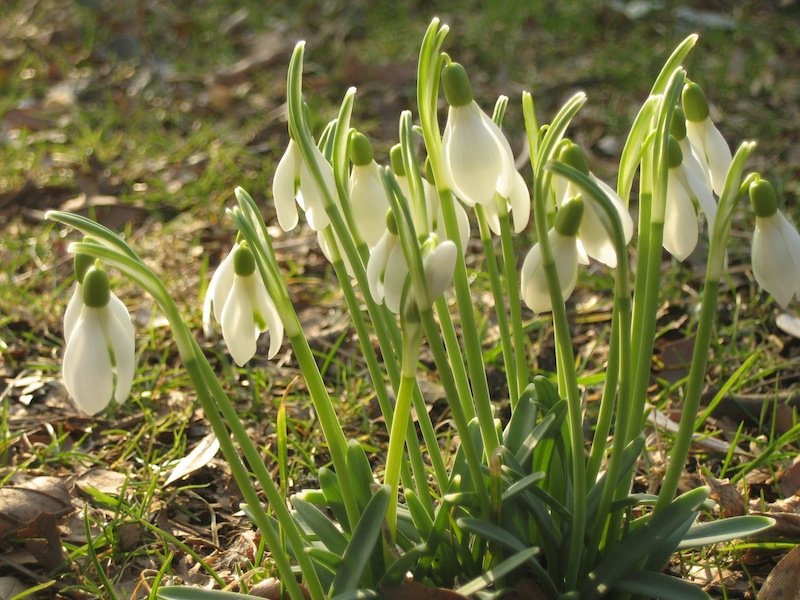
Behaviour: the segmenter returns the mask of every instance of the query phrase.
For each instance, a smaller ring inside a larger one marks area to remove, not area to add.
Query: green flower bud
[[[565,237],[573,237],[577,235],[581,222],[584,210],[584,202],[580,196],[576,196],[564,204],[557,212],[554,225],[556,232]]]
[[[677,140],[680,141],[686,138],[687,133],[686,126],[686,117],[681,107],[676,106],[673,113],[670,130],[671,135]]]
[[[234,253],[233,259],[234,265],[234,271],[237,276],[247,276],[252,275],[255,271],[256,266],[254,257],[252,252],[246,244],[240,244]]]
[[[406,174],[405,168],[402,155],[402,149],[400,144],[395,144],[390,151],[390,159],[391,167],[396,176],[401,177],[405,176]]]
[[[94,264],[95,260],[93,257],[83,254],[76,254],[74,257],[74,269],[75,277],[78,283],[82,283],[86,273]]]
[[[562,162],[578,170],[584,174],[589,175],[589,167],[584,153],[580,146],[568,141],[560,151],[558,159]]]
[[[682,103],[686,119],[693,122],[703,122],[709,117],[709,106],[705,95],[701,87],[697,84],[693,82],[687,82],[684,86],[682,92]]]
[[[350,138],[350,158],[354,165],[359,166],[364,166],[370,164],[373,160],[373,151],[371,143],[365,135],[359,132],[354,132]]]
[[[397,223],[396,218],[392,210],[388,210],[386,214],[386,226],[388,231],[393,235],[398,236],[398,227]]]
[[[110,296],[110,291],[108,278],[105,272],[101,269],[93,267],[86,271],[83,279],[82,290],[84,304],[89,307],[96,308],[102,308],[108,304]]]
[[[777,211],[778,207],[777,197],[773,187],[769,181],[764,179],[759,178],[751,183],[748,190],[752,206],[757,217],[761,218],[773,216]]]
[[[444,67],[442,74],[442,83],[446,99],[449,105],[453,107],[461,107],[469,104],[473,101],[474,95],[468,77],[464,68],[461,64],[453,62]]]
[[[671,134],[669,137],[667,160],[668,168],[673,169],[679,167],[683,161],[683,153],[677,140]]]

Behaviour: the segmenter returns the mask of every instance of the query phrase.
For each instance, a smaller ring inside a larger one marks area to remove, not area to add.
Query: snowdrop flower
[[[134,331],[127,308],[110,292],[107,276],[103,270],[91,267],[85,274],[80,288],[80,309],[76,318],[74,305],[71,313],[65,317],[65,330],[66,346],[63,363],[63,376],[65,385],[76,406],[82,411],[93,415],[103,410],[113,398],[119,403],[124,402],[130,394],[135,368],[135,354]]]
[[[280,348],[283,337],[283,324],[262,280],[256,269],[254,256],[245,243],[236,245],[218,267],[211,279],[204,304],[204,329],[208,332],[211,328],[210,319],[212,311],[215,318],[221,325],[223,337],[229,352],[237,365],[242,366],[252,358],[256,351],[256,340],[263,331],[270,331],[270,342],[268,357],[272,358]]]
[[[324,193],[306,162],[302,158],[299,146],[294,140],[290,140],[286,150],[277,167],[273,180],[273,197],[279,224],[285,232],[294,229],[298,222],[297,206],[303,209],[309,226],[316,231],[322,230],[330,223],[324,207]],[[335,197],[335,184],[332,167],[315,145],[312,150],[315,163],[322,175],[325,186]]]
[[[557,213],[554,227],[547,233],[554,260],[563,299],[565,300],[571,295],[577,281],[577,267],[579,260],[577,236],[584,213],[584,203],[578,195],[562,206]],[[521,270],[521,296],[526,305],[537,313],[552,311],[552,302],[542,260],[541,246],[537,242],[527,254]]]
[[[667,194],[664,220],[663,247],[679,261],[684,261],[694,249],[698,239],[697,209],[695,201],[707,216],[710,231],[712,227],[716,212],[716,203],[707,184],[702,176],[695,168],[696,163],[691,156],[684,153],[676,139],[670,135],[669,145]]]
[[[370,255],[367,267],[367,275],[371,294],[377,303],[384,303],[394,314],[399,314],[404,307],[406,298],[410,288],[409,269],[397,233],[397,226],[391,211],[387,217],[387,230]],[[423,244],[421,250],[427,289],[428,299],[432,302],[451,285],[457,254],[456,244],[449,240],[440,241],[437,235],[432,232]],[[421,297],[416,300],[418,307],[422,301]]]
[[[424,229],[420,223],[414,223],[418,232],[424,230],[436,233],[439,239],[448,239],[445,229],[444,220],[437,190],[430,182],[423,177],[422,182],[427,224]],[[410,182],[404,167],[401,148],[399,144],[391,148],[390,155],[392,170],[403,194],[407,201],[413,202]],[[469,217],[460,202],[454,202],[454,210],[459,232],[459,239],[462,249],[466,248],[470,235],[470,226]],[[416,216],[416,211],[411,211],[412,215]]]
[[[710,118],[708,102],[702,89],[695,82],[689,82],[684,85],[682,92],[682,102],[686,120],[687,136],[706,174],[707,180],[716,194],[721,196],[728,170],[732,161],[731,152],[725,140]]]
[[[479,204],[486,205],[491,203],[496,192],[505,198],[509,198],[514,184],[514,165],[513,154],[506,138],[500,129],[478,106],[474,100],[472,90],[464,68],[458,63],[451,63],[445,67],[442,73],[442,83],[447,101],[450,106],[442,141],[444,166],[451,186],[456,195],[468,206]]]
[[[525,229],[530,219],[531,209],[531,200],[527,185],[523,177],[518,171],[514,170],[512,176],[512,185],[509,197],[508,199],[500,199],[500,201],[506,202],[506,208],[512,218],[512,225],[515,233],[520,233]],[[491,231],[496,235],[501,235],[498,204],[495,201],[485,205],[485,210],[488,224]]]
[[[378,242],[382,236],[385,228],[385,219],[389,206],[388,196],[380,175],[379,167],[374,160],[372,147],[367,137],[360,133],[354,133],[350,139],[350,155],[353,165],[349,180],[349,194],[353,218],[359,234],[369,248],[373,248]]]
[[[781,306],[786,307],[793,299],[800,296],[800,235],[777,207],[777,200],[773,187],[768,181],[759,178],[751,183],[749,189],[750,200],[756,215],[756,222],[752,245],[752,266],[754,276],[759,285],[772,295]]]
[[[588,264],[588,256],[603,263],[612,268],[616,268],[617,258],[614,246],[604,225],[605,215],[602,208],[592,199],[587,197],[583,199],[585,208],[578,233],[578,250],[581,263]],[[590,173],[583,150],[576,144],[566,140],[558,159],[587,175],[603,190],[616,210],[622,225],[626,244],[631,240],[633,233],[633,222],[623,202],[612,188]],[[557,206],[561,208],[574,197],[580,195],[580,190],[571,181],[559,176],[554,176]]]

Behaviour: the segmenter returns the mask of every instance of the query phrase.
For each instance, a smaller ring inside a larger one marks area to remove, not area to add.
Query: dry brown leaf
[[[782,471],[778,476],[780,489],[784,497],[788,498],[796,494],[800,488],[800,456],[796,456],[791,465]]]
[[[800,514],[796,513],[780,512],[775,512],[753,513],[770,517],[775,520],[775,523],[769,531],[770,535],[783,536],[796,539],[800,538]]]
[[[105,494],[116,496],[118,495],[127,478],[125,474],[102,468],[92,468],[81,474],[75,481],[76,487],[85,493],[90,488],[95,489]]]
[[[725,479],[719,480],[710,475],[704,477],[705,482],[711,489],[710,497],[718,502],[723,517],[728,517],[745,515],[747,511],[744,500],[741,494],[734,484],[731,484],[729,479]]]
[[[20,581],[14,577],[5,576],[0,578],[0,600],[8,600],[16,596],[28,588]]]
[[[7,537],[33,525],[41,515],[49,515],[55,518],[61,517],[72,510],[72,503],[64,480],[54,477],[37,477],[19,485],[10,485],[0,489],[0,539]]]
[[[168,477],[164,485],[166,486],[179,480],[207,465],[214,457],[217,453],[220,447],[219,442],[214,434],[210,433],[203,438],[192,451],[181,460],[172,471]]]
[[[792,550],[778,562],[765,581],[758,596],[758,600],[800,600],[800,545]]]

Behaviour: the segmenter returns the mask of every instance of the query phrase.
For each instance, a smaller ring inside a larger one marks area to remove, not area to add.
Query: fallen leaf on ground
[[[164,485],[166,486],[196,471],[205,466],[212,460],[219,450],[219,441],[212,432],[203,438],[194,449],[179,462],[169,475]]]
[[[42,514],[58,517],[66,514],[72,510],[72,503],[64,480],[54,477],[37,477],[19,485],[10,485],[0,489],[0,539],[10,536],[31,525]]]
[[[800,600],[800,545],[792,550],[778,562],[765,581],[758,596],[758,600]]]
[[[718,502],[723,517],[728,517],[745,515],[747,511],[742,495],[736,487],[728,478],[719,480],[710,475],[704,477],[705,482],[711,489],[710,497]]]

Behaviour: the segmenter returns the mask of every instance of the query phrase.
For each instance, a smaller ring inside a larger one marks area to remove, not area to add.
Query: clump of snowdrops
[[[698,38],[686,38],[667,60],[632,125],[622,153],[615,188],[595,177],[582,149],[568,138],[570,123],[587,99],[581,92],[569,99],[547,125],[538,121],[531,93],[521,95],[532,177],[522,177],[501,126],[509,100],[501,96],[490,115],[476,102],[465,68],[441,50],[449,29],[434,19],[424,37],[419,58],[416,116],[405,110],[399,117],[398,140],[385,167],[376,162],[370,141],[351,124],[356,90],[347,91],[338,114],[315,140],[306,117],[302,87],[304,43],[297,44],[288,69],[289,144],[275,171],[271,199],[279,226],[288,231],[298,227],[302,214],[338,277],[390,436],[386,460],[376,472],[358,441],[347,439],[294,309],[259,206],[242,187],[235,190],[237,204],[228,211],[237,235],[231,250],[212,277],[202,315],[207,336],[218,325],[233,361],[242,366],[256,354],[258,336],[267,331],[271,359],[288,340],[327,443],[331,465],[317,470],[318,487],[285,496],[245,430],[215,373],[164,285],[118,235],[83,217],[54,211],[48,217],[83,232],[83,241],[74,243],[76,287],[65,318],[64,381],[78,408],[92,414],[128,397],[135,368],[134,333],[124,305],[110,290],[106,269],[114,269],[150,292],[170,323],[177,347],[245,501],[245,509],[265,540],[286,595],[292,599],[371,598],[405,580],[453,588],[465,596],[498,597],[523,581],[543,597],[588,599],[629,594],[660,598],[707,598],[699,588],[661,572],[676,550],[748,536],[772,525],[767,517],[747,516],[702,522],[697,518],[710,504],[706,487],[675,495],[694,431],[734,208],[748,197],[756,217],[752,253],[754,278],[784,306],[799,293],[800,237],[781,212],[771,183],[744,170],[755,143],[743,142],[733,154],[712,121],[704,92],[681,67]],[[680,262],[694,252],[703,222],[709,242],[691,369],[683,393],[682,417],[658,496],[632,493],[633,474],[643,450],[648,383],[659,299],[663,248]],[[578,280],[578,268],[596,260],[614,277],[613,313],[599,415],[586,427],[566,304]],[[476,236],[482,245],[483,263],[493,296],[511,418],[501,423],[487,378],[465,251]],[[454,457],[444,454],[418,385],[419,356],[426,345],[446,396],[458,448]],[[552,319],[557,369],[555,377],[541,376],[530,367],[522,304]],[[162,599],[216,598],[216,593],[169,586],[158,591]],[[517,237],[532,241],[524,258],[514,252]],[[438,108],[443,97],[449,106],[443,131]]]

